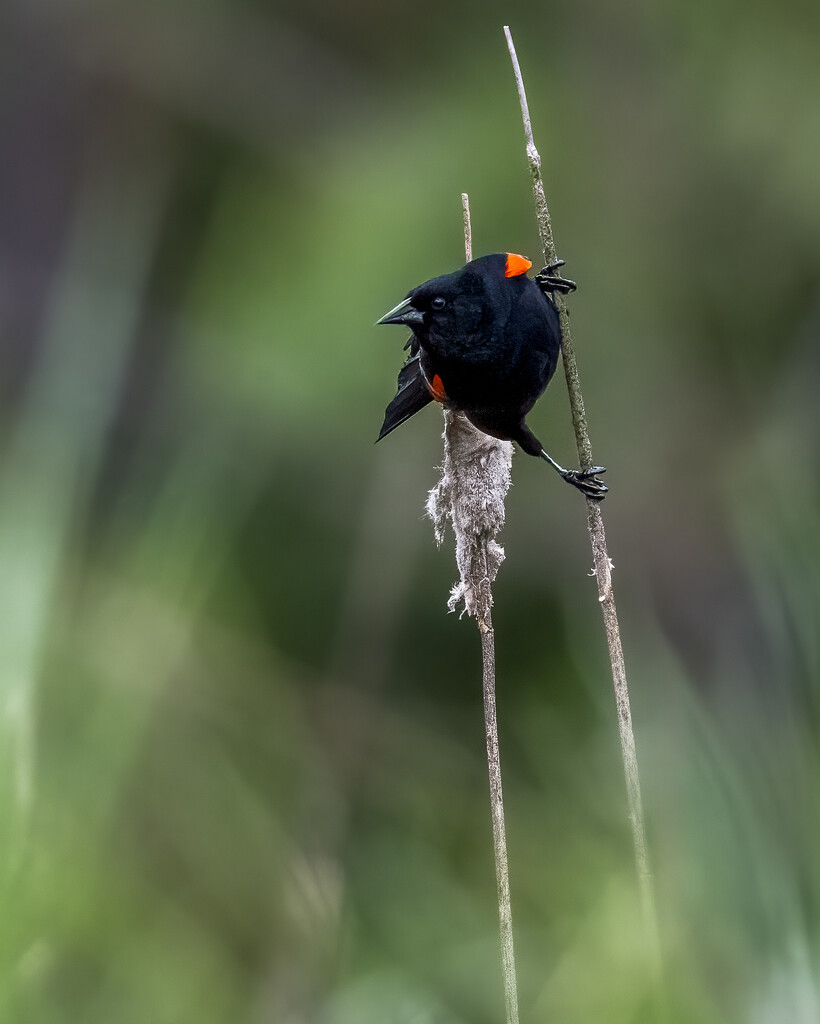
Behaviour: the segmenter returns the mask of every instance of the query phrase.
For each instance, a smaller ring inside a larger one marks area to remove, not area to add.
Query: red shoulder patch
[[[531,267],[533,263],[527,258],[517,254],[508,253],[505,268],[505,276],[508,278],[524,275]]]
[[[438,374],[434,374],[428,385],[431,394],[436,401],[443,403],[447,398],[446,392],[441,378]]]

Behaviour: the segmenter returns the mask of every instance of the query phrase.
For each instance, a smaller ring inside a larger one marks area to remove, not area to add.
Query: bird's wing
[[[410,338],[411,353],[399,373],[397,393],[386,409],[384,421],[378,439],[380,440],[433,400],[420,366],[420,352],[418,342],[415,338]]]

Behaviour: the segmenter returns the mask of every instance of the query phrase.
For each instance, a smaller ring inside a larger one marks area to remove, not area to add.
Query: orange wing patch
[[[524,274],[532,267],[532,262],[527,258],[517,254],[508,253],[505,268],[505,276],[508,278],[519,276]]]
[[[435,400],[442,403],[447,400],[446,392],[441,377],[435,373],[428,385],[430,392]]]

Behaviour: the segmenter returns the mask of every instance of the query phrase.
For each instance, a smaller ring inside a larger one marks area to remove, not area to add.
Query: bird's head
[[[511,307],[526,271],[532,266],[531,261],[516,254],[498,253],[481,257],[467,264],[458,271],[432,279],[413,289],[403,301],[378,320],[376,324],[401,324],[411,329],[423,346],[437,351],[453,346],[467,347],[476,336],[492,334],[498,316],[505,316]]]

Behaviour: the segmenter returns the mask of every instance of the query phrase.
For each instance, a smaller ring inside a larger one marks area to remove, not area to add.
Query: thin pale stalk
[[[612,584],[611,570],[600,503],[587,498],[587,523],[593,552],[595,572],[609,651],[615,695],[632,835],[648,949],[659,978],[660,972],[660,951],[653,879],[651,872],[644,820],[638,762],[633,731],[626,671]],[[522,75],[509,27],[505,26],[504,30],[516,81],[525,135],[527,158],[531,175],[536,214],[545,262],[548,266],[556,263],[557,256],[541,170],[541,158],[535,145]],[[561,295],[555,295],[562,331],[562,355],[579,460],[583,469],[588,469],[594,464],[567,308]]]
[[[494,632],[491,613],[492,599],[487,547],[487,539],[482,539],[483,571],[472,573],[471,585],[476,596],[476,619],[481,639],[483,668],[483,697],[495,866],[496,872],[500,946],[507,1024],[518,1024],[519,1020],[508,861],[498,734],[496,700]],[[471,221],[468,194],[462,194],[465,252],[468,263],[472,258]],[[456,450],[453,432],[457,426],[454,419],[462,414],[450,411],[445,413],[445,434],[449,436],[449,449]]]
[[[467,263],[472,261],[472,246],[471,223],[469,200],[468,194],[464,193],[462,197],[463,220],[464,234],[465,254]]]
[[[478,624],[481,638],[483,665],[483,693],[488,767],[490,786],[491,808],[499,917],[499,931],[507,1024],[518,1024],[519,1019],[511,905],[500,759],[498,739],[495,682],[495,662],[494,633],[489,608]]]

